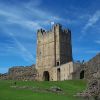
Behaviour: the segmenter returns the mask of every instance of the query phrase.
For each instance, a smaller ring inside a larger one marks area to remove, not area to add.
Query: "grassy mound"
[[[4,81],[0,80],[0,100],[81,100],[81,98],[74,97],[73,95],[77,94],[76,93],[81,91],[85,89],[86,85],[86,81],[80,80],[71,80],[59,82],[42,82],[26,81],[28,82],[20,81],[16,81],[16,86],[19,87],[26,87],[35,88],[48,89],[53,86],[56,86],[61,88],[66,94],[67,95],[63,94],[61,94],[51,93],[53,92],[49,93],[48,92],[46,93],[47,92],[44,93],[40,91],[36,92],[31,89],[26,89],[12,88],[14,85],[14,81]]]

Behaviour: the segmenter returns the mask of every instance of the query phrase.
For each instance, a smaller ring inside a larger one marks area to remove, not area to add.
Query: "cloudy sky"
[[[7,71],[9,67],[19,65],[30,65],[34,63],[36,63],[36,33],[37,29],[42,28],[49,30],[51,27],[50,21],[54,21],[56,23],[60,23],[65,27],[71,29],[72,33],[72,34],[73,56],[74,60],[83,60],[83,58],[86,62],[88,60],[97,54],[100,50],[100,0],[0,0],[0,73],[3,73]]]

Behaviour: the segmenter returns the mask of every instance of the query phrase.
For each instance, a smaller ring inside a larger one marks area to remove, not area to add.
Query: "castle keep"
[[[36,68],[38,72],[38,77],[37,75],[38,80],[49,80],[54,81],[61,80],[65,80],[69,78],[71,78],[71,73],[69,73],[73,70],[72,65],[72,53],[71,36],[71,31],[68,29],[63,29],[61,25],[59,24],[55,24],[52,28],[52,30],[50,31],[46,31],[42,29],[38,30],[37,33],[37,55],[36,64]]]

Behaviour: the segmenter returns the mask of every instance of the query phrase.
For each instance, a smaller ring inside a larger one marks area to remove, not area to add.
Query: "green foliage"
[[[36,87],[40,88],[47,89],[53,86],[57,86],[61,88],[66,94],[67,95],[63,94],[49,93],[35,92],[31,90],[27,89],[23,89],[11,88],[11,86],[14,86],[14,81],[1,81],[0,79],[0,100],[81,100],[81,99],[74,96],[72,96],[76,94],[76,93],[81,91],[85,89],[86,85],[86,81],[80,80],[71,80],[59,82],[42,82],[26,81],[28,82],[20,81],[16,81],[16,86],[25,86]]]

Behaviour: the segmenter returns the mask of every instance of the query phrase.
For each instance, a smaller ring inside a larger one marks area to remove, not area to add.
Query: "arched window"
[[[57,62],[57,66],[59,66],[59,62]]]

